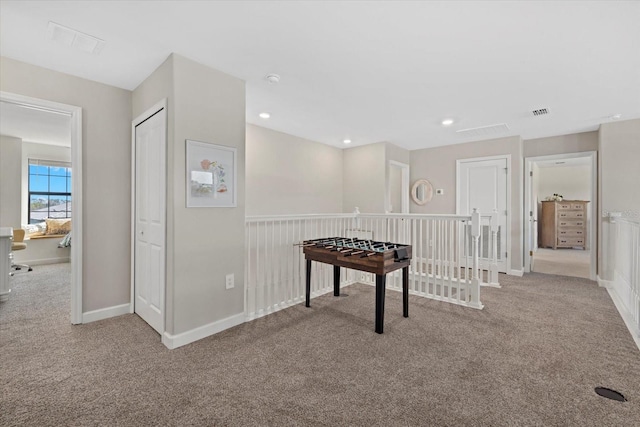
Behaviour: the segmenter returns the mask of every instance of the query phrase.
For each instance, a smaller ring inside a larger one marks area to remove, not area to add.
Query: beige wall
[[[343,150],[343,212],[352,213],[357,206],[362,213],[385,213],[386,182],[386,176],[386,143],[382,142],[364,146],[351,148]]]
[[[377,143],[343,150],[343,190],[344,188],[342,207],[343,211],[349,213],[358,207],[362,213],[384,213],[386,192],[385,187],[386,168],[385,164],[386,148],[386,143],[381,142]]]
[[[245,206],[245,82],[177,55],[173,54],[133,92],[133,112],[138,115],[166,97],[168,108],[167,127],[167,246],[166,333],[174,335],[189,331],[244,312],[244,228]],[[186,208],[186,139],[233,147],[237,148],[237,208]],[[225,289],[225,274],[235,274],[235,287],[229,290]]]
[[[544,200],[546,197],[551,196],[555,193],[562,195],[567,200],[583,200],[590,201],[591,195],[591,165],[579,165],[577,166],[549,167],[538,168],[538,186],[536,194],[539,200]]]
[[[511,160],[511,268],[515,270],[521,270],[523,265],[522,260],[522,184],[523,171],[522,142],[519,136],[503,138],[417,150],[411,151],[411,159],[410,180],[412,185],[417,179],[428,179],[434,187],[434,195],[431,201],[422,207],[410,201],[410,213],[437,214],[456,214],[456,160],[510,154]],[[444,189],[444,196],[435,195],[435,189]]]
[[[22,224],[21,219],[21,206],[22,206],[20,181],[21,175],[22,139],[6,136],[0,136],[0,226],[5,227],[19,228]]]
[[[130,298],[130,176],[131,92],[3,57],[0,60],[0,90],[8,92],[82,107],[83,118],[83,207],[84,211],[83,226],[83,292],[82,311],[85,312],[128,303]]]
[[[244,81],[194,62],[174,54],[174,118],[174,140],[169,145],[169,161],[173,166],[173,171],[169,178],[169,185],[173,187],[173,209],[174,245],[173,249],[174,265],[174,318],[173,333],[178,334],[244,312],[244,275],[245,169],[245,85]],[[186,208],[185,167],[186,138],[237,148],[237,208]],[[235,289],[225,290],[225,274],[235,273]]]
[[[621,212],[624,217],[640,220],[640,170],[638,163],[640,156],[640,119],[602,124],[600,128],[599,152],[599,221],[601,225],[599,245],[599,265],[598,274],[600,278],[607,280],[613,280],[612,268],[611,237],[609,233],[609,221],[607,217],[609,212]]]
[[[559,154],[594,151],[598,151],[598,131],[587,132],[550,137],[526,140],[523,141],[523,157],[532,157]]]
[[[243,81],[194,62],[178,55],[173,54],[133,92],[133,113],[138,115],[162,99],[167,98],[168,106],[167,189],[167,250],[166,333],[174,335],[189,331],[244,312],[244,229],[245,207],[245,87]],[[186,208],[186,139],[233,147],[237,148],[237,208]],[[225,290],[225,274],[235,274],[235,288]]]
[[[343,150],[341,149],[261,127],[249,124],[246,127],[247,158],[246,163],[246,215],[333,213],[342,212],[343,196]]]

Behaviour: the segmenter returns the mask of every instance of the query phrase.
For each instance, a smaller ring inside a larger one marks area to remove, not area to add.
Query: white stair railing
[[[246,218],[245,310],[248,321],[303,301],[305,294],[305,261],[301,249],[293,245],[305,240],[331,236],[354,237],[412,245],[413,256],[410,267],[409,284],[410,293],[429,298],[481,309],[480,290],[486,270],[488,281],[498,286],[496,246],[495,215],[483,216],[476,212],[472,215],[360,214],[339,214],[284,216],[255,216]],[[333,266],[313,262],[312,268],[311,298],[333,291]],[[341,287],[356,282],[374,284],[374,275],[353,270],[341,269]],[[400,291],[402,287],[402,276],[399,270],[387,275],[387,288]],[[484,246],[482,229],[491,228],[491,242]],[[479,256],[482,247],[491,249],[481,260]]]
[[[331,236],[345,237],[345,230],[353,228],[354,214],[328,214],[324,215],[275,216],[247,217],[245,221],[245,313],[248,320],[265,315],[304,301],[305,291],[305,259],[299,247],[294,247],[295,243],[305,240]],[[333,270],[331,266],[313,263],[312,285],[312,298],[327,292],[333,289]],[[344,268],[341,275],[343,286],[350,283],[351,275]]]

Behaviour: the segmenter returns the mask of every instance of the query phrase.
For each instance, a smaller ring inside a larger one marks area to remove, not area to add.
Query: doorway
[[[586,278],[596,280],[597,242],[597,152],[583,152],[525,158],[525,241],[524,250],[525,272],[536,272]],[[560,220],[565,215],[569,215],[569,221]]]
[[[387,196],[386,209],[387,213],[401,213],[405,214],[409,213],[409,186],[410,166],[407,164],[391,160],[389,159],[387,173]]]
[[[71,310],[70,319],[72,324],[79,324],[83,322],[82,315],[82,238],[83,234],[82,169],[82,111],[81,107],[74,106],[41,99],[5,92],[0,92],[0,102],[25,111],[31,111],[68,117],[68,125],[71,153],[71,167],[73,172],[71,176],[71,199],[73,203],[73,242],[70,249],[71,271]]]

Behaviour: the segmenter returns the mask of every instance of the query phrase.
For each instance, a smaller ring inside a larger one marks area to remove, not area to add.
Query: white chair
[[[25,229],[13,229],[13,239],[11,247],[12,252],[26,249],[27,245],[24,241],[25,233]],[[12,261],[11,268],[12,272],[9,274],[13,275],[15,271],[19,271],[25,269],[28,271],[32,271],[32,269],[29,265],[21,264],[14,264]]]

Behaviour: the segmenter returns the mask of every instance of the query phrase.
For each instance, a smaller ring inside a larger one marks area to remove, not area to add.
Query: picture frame
[[[201,207],[237,207],[237,148],[186,139],[186,208]]]

